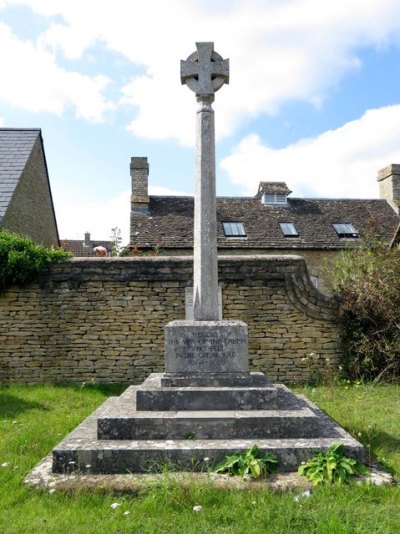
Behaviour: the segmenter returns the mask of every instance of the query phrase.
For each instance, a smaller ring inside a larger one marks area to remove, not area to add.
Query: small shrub
[[[339,443],[334,443],[325,453],[321,452],[303,464],[298,469],[298,473],[304,476],[316,486],[322,484],[342,484],[347,482],[351,476],[359,474],[367,474],[368,470],[365,466],[356,460],[347,457],[343,455],[343,444]]]
[[[48,249],[41,245],[38,245],[28,238],[19,236],[8,232],[0,232],[0,293],[4,293],[6,289],[13,285],[17,285],[22,286],[33,282],[47,265],[52,262],[62,260],[70,257],[70,254],[60,249]]]
[[[338,320],[342,341],[342,359],[341,364],[348,377],[353,380],[397,380],[400,376],[400,248],[389,249],[384,243],[368,241],[355,251],[344,251],[337,260],[334,269],[334,291],[339,303]]]
[[[219,473],[227,473],[230,475],[239,475],[242,477],[249,475],[256,479],[264,476],[265,477],[276,471],[278,462],[276,456],[268,453],[260,454],[258,445],[252,445],[254,446],[242,453],[229,455],[215,467],[214,472]]]

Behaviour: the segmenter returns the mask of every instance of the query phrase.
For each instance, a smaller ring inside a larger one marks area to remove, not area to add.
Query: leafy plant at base
[[[347,482],[351,476],[359,474],[368,474],[368,469],[362,464],[356,460],[350,458],[343,455],[343,444],[339,443],[335,443],[325,452],[321,452],[303,464],[298,469],[298,473],[304,476],[316,486],[324,483],[340,485]]]
[[[61,249],[48,249],[41,245],[38,245],[28,238],[19,236],[15,234],[7,232],[0,232],[0,293],[4,293],[6,289],[13,285],[17,285],[22,286],[34,281],[46,266],[52,262],[63,260],[70,257],[70,254]]]
[[[254,446],[244,452],[226,456],[227,457],[214,468],[214,473],[227,473],[230,475],[239,475],[242,477],[249,475],[256,479],[261,477],[265,477],[277,470],[278,459],[273,455],[268,453],[260,454],[258,445],[252,445]]]

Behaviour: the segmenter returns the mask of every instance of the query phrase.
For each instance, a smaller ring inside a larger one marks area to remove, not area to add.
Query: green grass
[[[166,476],[160,483],[153,483],[137,494],[124,495],[92,493],[66,494],[58,492],[51,494],[26,487],[22,481],[27,472],[71,430],[110,394],[119,394],[122,388],[101,386],[69,387],[44,386],[32,387],[14,386],[0,389],[0,464],[7,462],[8,467],[0,467],[0,532],[5,533],[131,533],[281,533],[395,533],[399,531],[400,517],[400,486],[388,487],[351,486],[342,488],[320,488],[312,492],[311,497],[294,501],[292,493],[276,494],[266,490],[219,490],[208,484],[191,483],[184,487]],[[361,386],[347,385],[296,389],[308,396],[325,411],[335,418],[348,430],[371,449],[371,454],[381,457],[400,480],[400,386]],[[193,505],[201,505],[204,511],[197,513],[192,511]],[[113,511],[110,505],[116,501],[122,505]]]

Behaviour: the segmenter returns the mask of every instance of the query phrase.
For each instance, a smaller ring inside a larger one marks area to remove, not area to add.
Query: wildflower
[[[125,516],[129,515],[130,513],[130,511],[126,511],[122,514]]]
[[[361,431],[360,433],[359,431],[357,434],[358,437],[361,437],[362,435]]]
[[[338,367],[341,372],[343,369],[343,368],[340,364]]]
[[[8,467],[9,463],[10,462],[5,462],[1,464],[1,467]]]
[[[330,360],[327,356],[326,361],[327,362],[329,363]]]
[[[119,508],[117,507],[121,506],[121,504],[116,502],[111,504],[111,508],[114,509]]]
[[[50,489],[48,493],[51,494],[55,493],[56,489],[55,488],[51,488],[53,489]]]
[[[90,469],[91,468],[91,464],[86,464],[85,468],[86,466],[86,469]]]
[[[203,509],[201,505],[196,505],[193,507],[193,511],[197,512],[201,512]]]
[[[307,490],[295,496],[293,500],[296,502],[297,502],[302,498],[306,498],[310,497],[311,493],[310,490]]]
[[[69,461],[69,465],[73,465],[77,462],[74,461]]]
[[[206,463],[210,461],[210,458],[209,457],[205,457],[204,459],[204,463],[205,461]]]

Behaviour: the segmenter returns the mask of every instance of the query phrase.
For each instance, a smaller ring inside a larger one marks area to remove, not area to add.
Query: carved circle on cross
[[[181,61],[181,80],[182,84],[186,84],[197,96],[203,97],[212,96],[215,92],[221,88],[224,83],[229,83],[229,60],[224,60],[218,53],[213,50],[213,43],[196,43],[197,50],[188,56],[187,61]]]

